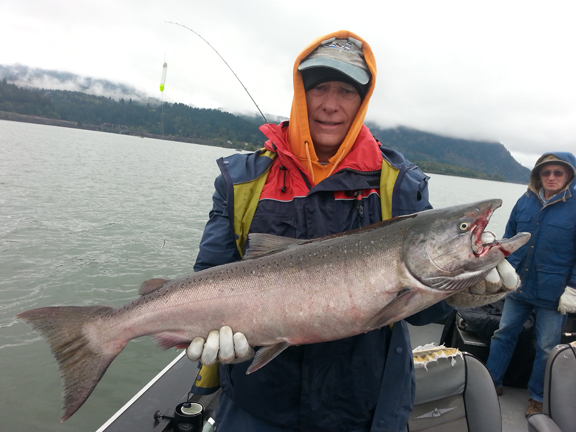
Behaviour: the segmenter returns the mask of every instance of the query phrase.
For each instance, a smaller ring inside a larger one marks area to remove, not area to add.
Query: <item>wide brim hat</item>
[[[575,168],[568,162],[559,158],[553,153],[547,153],[540,157],[537,161],[533,169],[533,173],[539,173],[543,166],[549,164],[556,164],[566,166],[574,176],[575,172]]]
[[[568,168],[568,176],[567,181],[565,187],[569,187],[570,184],[573,180],[576,174],[575,167],[571,164],[565,160],[559,158],[556,154],[552,153],[546,153],[541,156],[537,161],[530,175],[529,188],[536,193],[543,187],[542,182],[540,178],[540,171],[547,165],[551,164],[555,164],[564,166]]]

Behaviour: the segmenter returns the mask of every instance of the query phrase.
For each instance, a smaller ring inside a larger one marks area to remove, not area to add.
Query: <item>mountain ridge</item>
[[[401,151],[409,160],[414,161],[425,171],[456,175],[461,171],[461,176],[468,177],[466,168],[475,172],[484,173],[487,179],[527,184],[531,170],[518,163],[502,143],[483,141],[474,141],[438,135],[402,126],[394,128],[382,129],[375,125],[369,125],[370,129],[375,137],[384,145]],[[461,167],[466,169],[458,170],[451,167]]]

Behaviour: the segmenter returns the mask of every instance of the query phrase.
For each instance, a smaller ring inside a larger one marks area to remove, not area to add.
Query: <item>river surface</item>
[[[218,173],[215,159],[235,152],[229,149],[81,130],[0,120],[0,431],[94,431],[176,356],[175,350],[160,351],[147,337],[131,341],[112,364],[84,406],[65,423],[60,423],[60,382],[58,369],[46,343],[25,324],[15,320],[16,313],[36,307],[56,305],[102,305],[119,306],[134,299],[142,281],[155,277],[170,278],[191,273],[202,231],[210,209],[214,178]],[[435,208],[491,198],[502,198],[505,204],[493,216],[489,227],[500,237],[512,207],[526,188],[522,185],[430,174],[430,198]]]

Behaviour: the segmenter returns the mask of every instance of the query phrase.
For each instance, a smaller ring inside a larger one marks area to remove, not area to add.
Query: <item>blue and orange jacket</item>
[[[212,210],[202,238],[195,266],[196,271],[241,259],[251,232],[266,233],[296,238],[316,238],[361,227],[395,216],[412,213],[430,208],[426,176],[399,153],[379,145],[363,122],[368,100],[372,93],[376,71],[372,55],[366,43],[363,49],[374,79],[349,134],[339,151],[325,166],[317,163],[307,125],[305,96],[297,65],[320,41],[333,36],[360,38],[349,32],[337,32],[319,39],[304,50],[295,63],[294,78],[295,93],[290,121],[279,125],[265,125],[260,128],[268,139],[263,149],[251,154],[235,154],[217,161],[222,174],[216,179]],[[298,428],[302,431],[370,430],[376,432],[405,430],[414,395],[414,379],[411,347],[406,322],[400,321],[394,325],[343,340],[288,348],[263,368],[252,374],[245,375],[250,362],[220,366],[220,384],[227,395],[251,415],[286,428]],[[411,324],[422,325],[445,317],[452,309],[442,302],[407,319]]]

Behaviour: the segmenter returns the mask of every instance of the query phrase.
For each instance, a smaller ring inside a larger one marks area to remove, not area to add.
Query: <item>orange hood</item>
[[[349,152],[354,144],[364,122],[370,98],[374,90],[376,78],[376,64],[374,56],[369,44],[360,37],[350,31],[340,30],[318,38],[302,51],[294,63],[293,74],[294,93],[290,118],[288,135],[292,152],[300,162],[309,172],[315,184],[330,176],[336,169]],[[315,49],[324,41],[333,37],[340,39],[351,37],[362,42],[362,49],[364,57],[372,76],[367,93],[347,134],[337,153],[332,157],[326,165],[321,165],[315,152],[308,124],[308,115],[305,92],[301,74],[298,70],[299,64]]]

